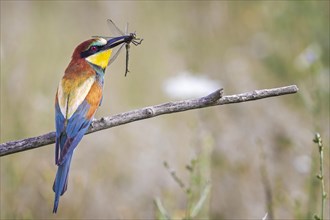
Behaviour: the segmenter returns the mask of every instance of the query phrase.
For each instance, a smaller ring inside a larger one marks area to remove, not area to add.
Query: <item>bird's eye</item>
[[[97,51],[97,47],[95,46],[91,46],[90,49],[92,52],[96,52]]]

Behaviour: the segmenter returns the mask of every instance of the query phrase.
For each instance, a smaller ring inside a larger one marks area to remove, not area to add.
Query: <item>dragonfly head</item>
[[[130,33],[129,36],[130,37],[126,40],[128,40],[128,44],[131,43],[135,45],[136,46],[142,43],[143,39],[141,38],[137,38],[135,31],[134,33]]]

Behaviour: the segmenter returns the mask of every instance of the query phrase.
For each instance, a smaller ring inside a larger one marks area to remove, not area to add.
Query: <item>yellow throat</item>
[[[112,55],[112,51],[111,49],[107,49],[109,50],[102,51],[92,55],[86,58],[87,61],[95,65],[99,66],[103,69],[105,69],[107,66],[110,59],[111,53]]]

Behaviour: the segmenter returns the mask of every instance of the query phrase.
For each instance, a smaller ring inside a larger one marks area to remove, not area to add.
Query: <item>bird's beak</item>
[[[107,44],[103,46],[102,50],[106,50],[111,49],[115,47],[124,43],[128,42],[130,37],[129,35],[125,35],[123,36],[111,38],[107,41]]]
[[[117,46],[127,42],[130,40],[129,36],[125,35],[127,36],[123,36],[112,38],[110,38],[104,46],[96,53],[92,55],[87,57],[86,59],[88,62],[101,67],[103,69],[105,69],[109,64],[112,53],[112,49]]]

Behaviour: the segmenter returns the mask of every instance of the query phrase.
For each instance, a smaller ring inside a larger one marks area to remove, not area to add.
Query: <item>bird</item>
[[[97,37],[84,41],[75,48],[70,62],[65,70],[64,75],[58,86],[55,98],[55,125],[56,129],[55,148],[55,163],[58,167],[53,186],[53,190],[55,193],[53,213],[57,213],[60,197],[66,192],[68,184],[68,178],[71,161],[74,151],[88,129],[96,112],[102,101],[103,96],[102,92],[103,88],[105,71],[110,62],[113,48],[122,44],[128,44],[134,40],[133,34],[106,39],[101,37]]]

